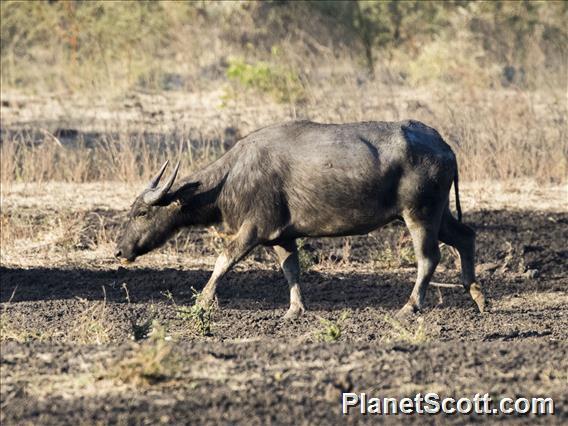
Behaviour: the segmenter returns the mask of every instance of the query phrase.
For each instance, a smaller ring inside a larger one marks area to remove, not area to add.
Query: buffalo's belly
[[[300,227],[292,226],[293,233],[298,237],[311,237],[315,238],[324,237],[338,237],[356,235],[365,235],[393,221],[398,216],[394,215],[389,217],[383,217],[379,220],[367,221],[355,223],[347,223],[339,221],[331,221],[323,225],[319,222],[308,224],[302,224]]]
[[[332,203],[317,198],[309,203],[305,203],[300,207],[291,209],[289,226],[285,227],[292,233],[296,233],[300,236],[317,237],[360,235],[368,233],[393,220],[398,214],[395,204],[383,206],[378,198],[367,198],[346,200],[342,203]]]

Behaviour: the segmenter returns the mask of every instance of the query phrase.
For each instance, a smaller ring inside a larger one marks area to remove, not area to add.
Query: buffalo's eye
[[[140,211],[135,215],[138,217],[145,217],[147,215],[147,211]]]

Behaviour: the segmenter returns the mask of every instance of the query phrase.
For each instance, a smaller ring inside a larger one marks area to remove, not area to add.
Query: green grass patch
[[[226,71],[226,75],[228,79],[237,83],[246,88],[269,95],[278,102],[285,103],[291,102],[293,103],[301,101],[305,98],[305,91],[299,76],[294,70],[266,62],[260,61],[253,63],[246,62],[241,59],[230,59],[228,67]]]

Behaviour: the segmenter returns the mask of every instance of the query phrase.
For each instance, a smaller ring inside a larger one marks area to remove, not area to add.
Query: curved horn
[[[178,161],[173,172],[165,184],[161,188],[157,189],[151,189],[147,191],[144,195],[143,199],[146,204],[152,205],[158,203],[167,193],[169,191],[175,180],[180,166],[180,162]]]
[[[154,177],[150,182],[148,186],[148,189],[155,189],[157,186],[169,162],[167,159],[164,164],[162,166],[160,170]]]

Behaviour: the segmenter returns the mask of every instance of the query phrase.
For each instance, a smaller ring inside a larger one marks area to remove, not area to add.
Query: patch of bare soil
[[[330,240],[305,240],[301,257],[310,270],[303,274],[303,290],[309,313],[294,322],[281,321],[288,304],[287,284],[267,249],[259,249],[225,278],[219,292],[219,307],[210,317],[192,317],[193,289],[200,290],[208,277],[215,251],[213,238],[203,230],[183,234],[162,251],[127,269],[119,267],[108,256],[92,262],[80,252],[89,252],[88,246],[75,241],[70,262],[6,263],[0,268],[2,329],[0,419],[3,424],[108,423],[304,424],[371,423],[378,420],[355,413],[341,418],[341,392],[364,392],[381,397],[412,397],[419,392],[436,392],[443,396],[471,397],[488,392],[493,397],[553,397],[556,416],[543,418],[531,416],[475,418],[471,416],[409,416],[380,419],[393,423],[485,422],[509,420],[518,423],[562,423],[568,421],[568,273],[568,216],[565,212],[488,210],[467,213],[466,219],[478,232],[478,273],[491,307],[481,315],[460,287],[429,288],[425,312],[405,324],[392,319],[410,295],[415,273],[409,239],[403,226],[395,223],[369,236]],[[459,276],[451,251],[443,249],[444,258],[433,280],[439,283],[458,284]],[[121,211],[99,211],[109,234],[115,231]],[[179,246],[189,238],[192,244]]]

